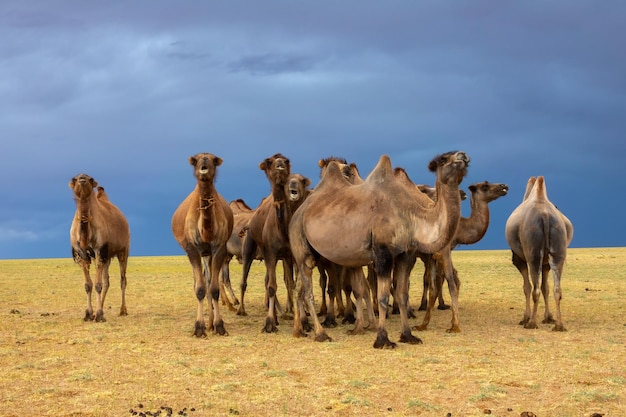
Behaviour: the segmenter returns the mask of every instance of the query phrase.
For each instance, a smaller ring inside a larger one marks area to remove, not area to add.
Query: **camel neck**
[[[474,198],[474,194],[470,195],[471,211],[470,216],[467,218],[461,217],[456,235],[454,241],[455,244],[472,244],[478,242],[485,235],[490,219],[490,214],[487,202],[483,200]]]

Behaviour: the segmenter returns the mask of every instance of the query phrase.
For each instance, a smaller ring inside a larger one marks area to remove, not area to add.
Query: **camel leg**
[[[340,280],[339,275],[339,268],[334,264],[330,264],[326,269],[327,274],[328,278],[328,284],[327,291],[329,302],[324,321],[322,323],[323,326],[327,328],[333,328],[337,326],[335,304],[338,296],[340,296],[340,292],[338,295],[339,283]]]
[[[327,287],[328,281],[328,276],[324,267],[318,265],[319,279],[319,283],[321,290],[321,295],[322,299],[321,304],[318,315],[323,316],[327,314],[327,308],[328,310],[326,299],[327,299],[326,294]],[[329,296],[330,298],[330,293]]]
[[[363,307],[364,299],[363,301],[365,287],[364,286],[365,276],[363,275],[362,268],[346,268],[347,275],[351,281],[353,293],[356,301],[356,320],[354,329],[348,331],[348,334],[352,335],[365,334],[365,329],[363,315]]]
[[[222,305],[224,305],[231,311],[236,311],[236,308],[234,306],[240,304],[234,293],[231,282],[230,278],[229,267],[230,259],[227,258],[224,263],[221,269],[221,275],[219,283],[220,289],[220,294]],[[229,298],[229,294],[233,301]]]
[[[392,269],[394,264],[394,260],[389,249],[383,246],[374,246],[373,249],[375,266],[377,278],[377,294],[379,309],[379,316],[377,332],[377,336],[373,346],[376,348],[395,348],[396,344],[388,339],[388,333],[386,329],[386,321],[389,305],[391,278]]]
[[[426,312],[420,325],[413,326],[413,330],[426,331],[431,318],[433,308],[438,297],[438,292],[441,287],[437,285],[436,280],[437,278],[435,261],[432,255],[426,253],[422,258],[425,267],[424,276],[424,280],[428,279],[428,284],[424,284],[429,288],[427,292],[428,298]]]
[[[74,250],[74,260],[80,267],[83,273],[84,279],[84,286],[86,294],[87,302],[87,307],[85,311],[84,321],[89,321],[94,320],[95,317],[93,313],[92,298],[93,282],[90,276],[90,270],[91,260],[89,257],[83,258]]]
[[[446,247],[440,253],[440,257],[437,263],[439,263],[446,279],[451,298],[451,311],[452,309],[451,326],[447,331],[448,332],[457,333],[461,331],[459,325],[458,301],[459,293],[459,286],[457,285],[458,279],[456,276],[451,257],[451,251],[449,247]],[[435,267],[439,270],[439,265]]]
[[[106,248],[103,248],[97,255],[95,288],[97,297],[97,309],[95,315],[95,322],[105,322],[104,313],[104,304],[109,286],[109,271],[110,259],[109,254]]]
[[[286,307],[282,315],[283,319],[292,319],[293,317],[289,315],[294,314],[294,302],[293,297],[295,290],[295,284],[293,270],[293,262],[291,258],[283,259],[283,277],[287,292],[287,302]],[[313,311],[311,314],[315,314]]]
[[[367,329],[373,328],[376,318],[373,303],[375,300],[372,289],[370,285],[369,279],[364,276],[362,272],[362,267],[361,271],[363,283],[365,289],[365,293],[364,297],[367,311],[368,315],[368,324],[364,327]]]
[[[268,333],[273,333],[278,331],[277,325],[278,325],[276,314],[276,292],[277,288],[276,275],[276,266],[277,260],[272,252],[273,251],[265,251],[264,258],[266,269],[266,276],[267,280],[266,287],[266,297],[268,301],[268,310],[265,324],[262,331]]]
[[[245,236],[242,251],[242,256],[243,272],[241,284],[240,289],[240,303],[237,311],[237,315],[244,316],[248,316],[245,310],[244,299],[245,293],[247,289],[247,281],[252,262],[254,258],[254,255],[257,249],[257,245],[255,241],[247,235]]]
[[[377,279],[376,274],[371,263],[367,267],[368,274],[367,275],[367,279],[371,292],[372,301],[374,312],[374,314],[378,314],[377,286]]]
[[[124,316],[128,315],[126,304],[125,292],[127,284],[126,272],[127,268],[128,256],[128,250],[118,253],[118,259],[120,271],[120,276],[121,298],[122,299],[121,304],[119,316]]]
[[[531,310],[530,303],[532,288],[529,275],[528,266],[527,262],[519,256],[512,251],[512,262],[514,266],[518,269],[523,278],[523,288],[525,296],[526,303],[525,304],[525,311],[522,320],[518,323],[525,326],[530,320],[530,314]]]
[[[207,282],[202,267],[202,260],[195,248],[187,248],[187,255],[191,265],[194,281],[194,292],[197,298],[197,311],[194,329],[194,335],[197,337],[206,337],[206,327],[204,319],[203,305],[207,289]]]
[[[549,307],[549,291],[550,265],[546,264],[542,268],[541,279],[542,277],[541,285],[541,289],[544,301],[545,307],[544,318],[541,322],[545,324],[550,324],[555,323],[555,321]]]
[[[423,290],[420,305],[418,309],[420,311],[426,311],[428,306],[429,287],[430,279],[429,271],[425,268],[423,275]],[[426,266],[426,260],[424,263],[425,263]]]
[[[401,333],[399,341],[404,343],[415,344],[421,344],[423,340],[411,334],[411,328],[409,324],[409,316],[408,312],[409,304],[408,300],[409,280],[410,274],[417,258],[406,253],[395,259],[394,276],[396,287],[396,295],[401,321]]]
[[[560,259],[555,259],[551,255],[549,259],[550,265],[550,269],[552,270],[554,282],[554,293],[556,316],[555,325],[552,331],[567,331],[563,323],[561,314],[560,303],[562,299],[562,291],[560,283],[564,264],[565,260],[564,257]]]
[[[354,312],[355,307],[353,303],[351,295],[353,293],[351,280],[348,272],[348,268],[342,267],[340,274],[340,281],[343,283],[342,288],[346,298],[346,302],[344,306],[344,317],[341,324],[348,324],[346,323],[355,324],[356,319]]]
[[[542,268],[543,253],[533,253],[526,257],[528,261],[528,272],[530,276],[530,281],[532,285],[532,291],[531,291],[533,303],[532,311],[530,314],[530,319],[523,327],[527,329],[537,329],[538,327],[536,320],[539,302],[541,298],[541,286],[539,282]],[[529,303],[529,298],[527,295],[527,306]]]
[[[222,335],[228,335],[224,325],[219,306],[220,293],[220,289],[219,285],[221,269],[223,265],[226,254],[226,250],[225,245],[215,251],[212,257],[202,257],[205,265],[205,274],[209,271],[207,278],[208,288],[208,295],[210,295],[210,302],[211,306],[210,313],[211,326],[215,334]]]

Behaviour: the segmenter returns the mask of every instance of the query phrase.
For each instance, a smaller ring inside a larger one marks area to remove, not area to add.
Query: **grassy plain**
[[[173,415],[204,416],[336,416],[448,416],[519,416],[527,410],[539,416],[625,416],[626,406],[626,248],[569,249],[563,280],[564,299],[561,307],[567,332],[551,332],[552,325],[542,325],[536,330],[527,330],[518,325],[525,308],[521,277],[510,262],[509,251],[455,251],[453,255],[462,283],[460,301],[461,334],[448,334],[450,311],[435,311],[428,331],[418,333],[423,345],[400,345],[394,350],[373,350],[374,333],[348,337],[349,324],[326,330],[334,341],[320,344],[309,338],[292,338],[292,321],[282,319],[278,334],[262,334],[260,330],[264,322],[262,264],[254,263],[246,296],[247,318],[223,309],[228,336],[192,337],[196,305],[189,265],[185,257],[130,257],[127,294],[129,316],[119,317],[120,294],[117,264],[111,267],[111,287],[106,302],[105,323],[82,322],[85,300],[81,271],[70,259],[2,260],[0,268],[0,416],[108,416],[167,415],[169,406]],[[411,302],[416,305],[421,295],[422,266],[418,263],[412,275]],[[399,336],[399,315],[388,320],[390,338],[396,342]],[[233,262],[231,275],[237,288],[241,277],[241,266]],[[284,304],[285,290],[281,282],[278,293]],[[424,312],[419,312],[414,324],[420,324]],[[316,284],[318,306],[320,294]]]

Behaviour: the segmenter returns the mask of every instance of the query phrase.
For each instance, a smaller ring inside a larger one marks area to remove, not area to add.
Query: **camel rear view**
[[[505,232],[507,241],[512,251],[512,262],[520,272],[524,280],[524,291],[526,298],[526,309],[522,320],[520,324],[529,329],[537,328],[536,317],[540,295],[544,294],[545,310],[543,323],[555,323],[554,331],[566,331],[561,318],[560,303],[562,297],[561,278],[566,256],[567,249],[573,237],[573,226],[570,220],[558,210],[556,206],[548,199],[546,190],[544,176],[531,177],[528,181],[523,201],[511,214],[506,223]],[[549,310],[549,290],[548,275],[552,270],[554,285],[554,297],[556,305],[556,321]],[[531,289],[533,301],[533,309],[531,314],[530,305]],[[541,273],[541,287],[538,281]]]

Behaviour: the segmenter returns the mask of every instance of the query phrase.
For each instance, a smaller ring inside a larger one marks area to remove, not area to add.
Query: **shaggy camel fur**
[[[408,292],[408,278],[416,257],[415,252],[435,253],[450,242],[456,232],[460,215],[460,198],[458,186],[466,173],[469,158],[464,152],[448,152],[433,159],[429,165],[430,170],[437,173],[436,191],[440,197],[435,204],[419,191],[412,193],[395,178],[389,157],[384,154],[362,184],[351,185],[341,173],[339,164],[335,162],[330,163],[322,180],[311,195],[294,214],[289,230],[292,251],[299,271],[298,306],[294,323],[294,337],[305,335],[303,328],[306,322],[304,303],[310,311],[315,311],[311,280],[311,274],[317,257],[321,256],[337,264],[350,267],[361,267],[373,263],[377,276],[379,319],[375,348],[396,347],[387,336],[386,323],[392,272],[397,278],[402,329],[399,341],[409,343],[421,343],[420,339],[412,335],[407,316]],[[313,314],[315,335],[315,340],[321,341],[329,339],[317,317]]]
[[[454,238],[449,245],[450,251],[460,244],[472,244],[480,241],[488,229],[490,218],[489,203],[507,194],[509,186],[499,183],[483,182],[469,185],[471,212],[469,217],[461,217],[457,231]],[[442,256],[442,252],[432,255],[425,254],[421,256],[425,266],[424,279],[424,290],[420,307],[426,303],[427,310],[421,325],[413,327],[417,330],[426,330],[430,320],[436,298],[441,299],[442,287],[444,279],[450,281],[450,277],[446,276],[446,270],[450,270],[458,292],[460,283],[456,269],[452,266],[446,269],[445,260],[451,263],[451,257]],[[451,331],[459,331],[458,319],[455,326],[454,320]],[[429,301],[427,303],[426,298],[431,288]]]
[[[474,244],[481,240],[484,236],[488,228],[490,219],[490,212],[488,204],[498,198],[508,193],[508,185],[499,183],[490,183],[484,180],[484,182],[473,184],[468,187],[471,196],[470,200],[471,212],[469,217],[461,217],[458,230],[454,240],[451,244],[453,250],[457,244]],[[431,268],[424,272],[423,281],[423,291],[421,301],[418,310],[425,311],[428,305],[428,297],[430,286],[430,278]],[[438,274],[437,280],[438,292],[438,309],[443,310],[451,308],[444,302],[441,289],[441,274]],[[426,186],[419,186],[433,201],[436,197],[432,191],[434,189]],[[463,191],[462,200],[466,198],[466,193]]]
[[[79,174],[71,179],[69,186],[73,191],[76,207],[75,215],[70,228],[70,237],[73,259],[81,268],[83,272],[87,297],[87,307],[84,320],[105,321],[103,312],[104,304],[109,285],[109,267],[113,257],[117,257],[120,269],[120,280],[122,299],[120,311],[121,316],[127,315],[127,310],[125,298],[125,291],[127,283],[126,273],[130,242],[130,232],[127,220],[118,207],[111,203],[103,188],[91,177],[85,174]],[[92,296],[93,282],[90,276],[90,267],[92,258],[96,260],[96,269],[95,288],[97,295],[97,309],[94,316],[92,304]]]
[[[271,193],[261,203],[250,220],[243,247],[243,273],[241,285],[241,299],[237,314],[246,316],[244,298],[251,263],[258,248],[261,250],[266,268],[265,282],[268,311],[263,331],[269,333],[276,332],[278,323],[276,311],[278,307],[276,295],[277,288],[276,275],[276,267],[278,260],[283,260],[284,279],[287,288],[288,298],[286,312],[293,311],[293,294],[295,285],[293,279],[293,263],[287,229],[293,213],[306,198],[309,192],[307,188],[310,184],[310,180],[299,174],[290,174],[290,160],[281,154],[277,153],[261,162],[259,166],[265,173],[271,185]]]
[[[512,251],[512,262],[521,274],[524,280],[524,291],[526,299],[526,308],[522,321],[518,323],[529,329],[538,328],[536,319],[539,301],[542,293],[544,298],[545,308],[544,319],[541,323],[555,323],[553,331],[565,331],[561,315],[560,304],[562,297],[561,278],[566,257],[567,249],[573,237],[573,226],[570,220],[560,212],[554,204],[549,201],[543,176],[529,178],[523,201],[511,214],[506,223],[505,230],[506,239]],[[552,271],[554,287],[554,297],[556,305],[556,321],[549,310],[549,271]],[[531,313],[530,303],[531,293],[533,301],[533,308]],[[541,274],[541,287],[538,281]]]
[[[192,268],[194,279],[194,291],[197,298],[197,312],[194,331],[194,335],[198,337],[206,336],[206,327],[203,312],[203,302],[207,294],[207,283],[209,299],[209,330],[213,330],[214,334],[227,335],[219,308],[220,289],[219,285],[221,269],[226,257],[226,243],[232,231],[233,225],[233,216],[232,211],[226,201],[217,191],[214,185],[217,167],[222,164],[222,159],[210,153],[199,153],[189,158],[189,162],[193,167],[196,184],[195,188],[181,203],[172,216],[172,229],[174,237],[186,253]]]

